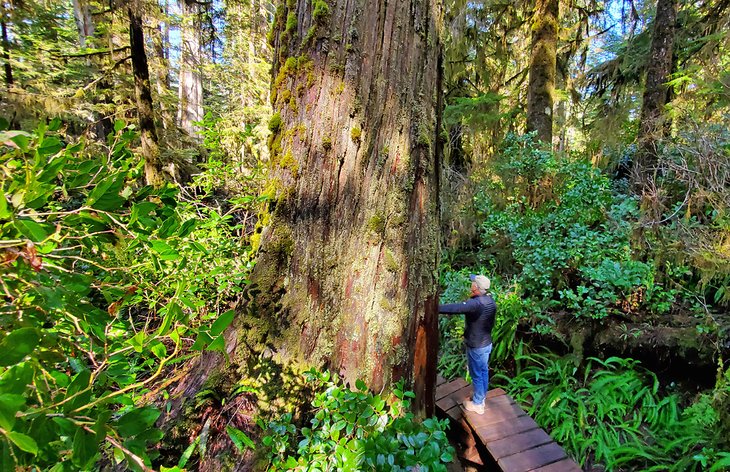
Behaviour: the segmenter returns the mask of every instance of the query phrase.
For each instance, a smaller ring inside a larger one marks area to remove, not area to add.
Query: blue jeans
[[[478,348],[466,347],[467,357],[467,363],[470,374],[472,378],[473,390],[472,402],[477,405],[483,404],[488,390],[489,370],[488,366],[490,354],[492,350],[492,343],[486,346]]]

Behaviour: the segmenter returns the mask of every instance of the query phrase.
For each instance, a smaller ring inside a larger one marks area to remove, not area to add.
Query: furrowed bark
[[[432,414],[438,334],[437,326],[438,208],[440,81],[439,3],[434,0],[308,2],[303,0],[279,5],[275,22],[275,58],[272,98],[275,112],[270,143],[273,179],[269,189],[271,220],[261,235],[261,255],[251,279],[258,288],[256,316],[269,320],[270,342],[289,357],[333,369],[351,383],[360,377],[376,392],[402,378],[417,393],[415,408]]]

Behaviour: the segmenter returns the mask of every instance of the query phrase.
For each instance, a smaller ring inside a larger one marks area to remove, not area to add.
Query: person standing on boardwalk
[[[485,275],[471,275],[470,276],[471,284],[471,298],[465,302],[439,305],[439,313],[448,314],[465,314],[465,338],[467,361],[469,372],[472,378],[473,394],[471,400],[466,400],[463,405],[466,410],[480,414],[484,414],[484,402],[488,388],[489,374],[489,359],[492,348],[492,341],[491,332],[495,321],[496,309],[496,304],[491,296],[487,293],[491,284],[489,279]]]

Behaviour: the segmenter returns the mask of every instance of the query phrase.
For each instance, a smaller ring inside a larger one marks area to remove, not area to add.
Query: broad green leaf
[[[190,234],[195,228],[197,224],[197,220],[193,219],[189,219],[183,223],[180,227],[178,234],[179,238],[184,238]]]
[[[121,131],[126,125],[126,123],[122,120],[117,119],[114,123],[114,131],[117,132]]]
[[[6,433],[7,437],[19,448],[23,451],[27,452],[31,454],[36,455],[38,451],[38,447],[36,441],[32,438],[24,434],[19,433],[11,431],[11,432]]]
[[[82,470],[88,470],[98,451],[96,437],[82,428],[78,428],[74,436],[72,462]]]
[[[360,379],[357,379],[356,382],[356,388],[361,391],[366,391],[367,389],[367,387],[364,381]]]
[[[150,346],[150,350],[157,358],[162,359],[167,355],[167,350],[165,346],[162,342],[156,341]]]
[[[193,442],[189,445],[183,453],[180,458],[177,466],[180,468],[184,468],[195,450],[200,441],[200,436],[197,436]]]
[[[87,205],[100,210],[109,211],[118,209],[125,201],[119,194],[124,184],[124,174],[119,173],[117,174],[111,174],[101,180],[90,193],[87,200]]]
[[[133,347],[136,352],[141,353],[143,349],[146,337],[148,337],[144,331],[140,331],[128,340],[129,344]]]
[[[235,310],[228,310],[219,316],[212,325],[210,329],[210,335],[214,337],[219,335],[230,325],[233,320],[235,316]]]
[[[18,131],[9,131],[5,133],[11,141],[21,150],[24,152],[28,151],[30,141],[29,134],[24,132]]]
[[[33,351],[40,341],[40,335],[38,330],[34,328],[21,328],[12,332],[0,342],[0,366],[8,366],[16,364]]]
[[[126,438],[136,435],[150,428],[161,414],[161,413],[158,409],[151,407],[144,407],[142,408],[136,408],[125,414],[117,420],[116,425],[119,434]]]
[[[164,221],[157,231],[157,236],[163,239],[168,238],[178,231],[179,227],[179,219],[175,216],[171,216]]]
[[[57,117],[52,119],[50,123],[48,125],[48,131],[54,132],[60,129],[62,123],[60,119],[60,118]]]
[[[88,387],[90,386],[91,372],[87,369],[83,368],[74,378],[67,389],[66,394],[66,399],[73,397],[73,399],[64,404],[64,411],[68,412],[87,403],[91,396],[92,392]]]
[[[6,198],[4,193],[0,187],[0,220],[6,220],[12,218],[12,212],[8,206]]]
[[[54,136],[49,136],[51,137],[46,137],[36,151],[39,156],[44,156],[53,155],[59,152],[64,147],[60,139]]]
[[[192,350],[202,350],[213,340],[209,334],[205,331],[199,331],[198,335],[195,342],[191,347]]]
[[[240,452],[244,452],[247,448],[251,449],[255,449],[255,443],[242,431],[236,428],[227,425],[226,430],[234,444]]]
[[[16,420],[16,414],[25,403],[25,399],[23,396],[15,394],[2,394],[0,397],[0,427],[6,430],[11,430],[15,424]]]
[[[19,232],[27,238],[34,242],[40,242],[47,238],[51,234],[53,230],[46,225],[42,225],[28,218],[23,218],[14,220],[14,225]]]
[[[225,350],[225,342],[224,335],[222,334],[217,337],[207,346],[206,350],[224,352]]]

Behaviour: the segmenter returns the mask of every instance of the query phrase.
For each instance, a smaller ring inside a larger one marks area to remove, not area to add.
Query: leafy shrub
[[[171,364],[191,350],[225,350],[222,332],[233,319],[234,312],[219,313],[208,304],[235,297],[250,267],[248,248],[237,243],[230,214],[223,215],[193,199],[182,204],[178,188],[169,185],[156,189],[138,184],[143,165],[129,149],[137,136],[118,121],[107,149],[84,149],[83,143],[64,144],[57,119],[31,133],[0,130],[0,189],[0,277],[4,302],[0,311],[0,469],[40,467],[55,470],[89,470],[101,456],[135,470],[152,465],[161,433],[154,425],[160,413],[156,408],[139,406],[144,395],[154,388]]]
[[[320,386],[320,391],[312,402],[313,409],[309,427],[298,428],[293,424],[291,414],[287,414],[277,420],[270,422],[266,428],[269,434],[263,438],[263,444],[271,449],[270,471],[295,469],[310,470],[421,470],[446,471],[445,463],[453,461],[454,452],[447,439],[445,431],[448,421],[431,418],[418,422],[409,411],[412,392],[403,391],[402,383],[397,383],[390,397],[369,393],[364,382],[358,381],[354,392],[343,385],[335,378],[330,379],[330,373],[322,373],[312,370],[306,374],[308,382],[317,382]]]
[[[674,296],[656,283],[654,266],[633,259],[630,240],[633,229],[632,222],[638,220],[638,206],[632,197],[613,193],[610,180],[588,162],[569,158],[555,160],[551,153],[537,148],[529,138],[507,138],[502,158],[507,163],[498,163],[489,184],[476,198],[477,207],[484,218],[481,229],[484,248],[505,248],[508,256],[497,269],[504,274],[514,274],[528,298],[544,301],[543,305],[552,308],[560,307],[569,309],[579,315],[602,319],[615,310],[637,309],[640,305],[649,309],[667,310]]]
[[[604,360],[592,358],[580,370],[571,360],[552,355],[518,354],[517,360],[520,365],[517,376],[510,379],[500,374],[495,375],[495,381],[505,383],[505,387],[518,403],[527,407],[527,412],[543,427],[549,430],[553,438],[584,466],[590,463],[603,463],[607,470],[705,470],[718,464],[716,471],[727,461],[727,454],[717,450],[719,417],[711,402],[711,395],[703,395],[691,406],[683,410],[678,395],[660,395],[657,377],[639,366],[638,361],[614,357]]]

